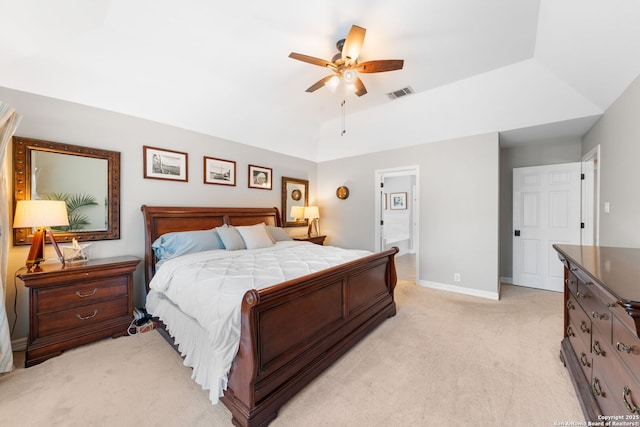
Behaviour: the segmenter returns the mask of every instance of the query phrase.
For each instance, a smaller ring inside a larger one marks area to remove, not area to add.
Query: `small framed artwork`
[[[272,169],[264,167],[252,165],[248,165],[248,187],[253,188],[271,190],[272,188]]]
[[[400,192],[398,193],[390,193],[389,198],[390,196],[390,210],[400,210],[407,209],[407,192]]]
[[[227,160],[204,156],[204,184],[210,184],[234,186],[236,185],[236,161]]]
[[[144,178],[181,181],[188,182],[188,153],[146,146],[143,146],[144,154]]]

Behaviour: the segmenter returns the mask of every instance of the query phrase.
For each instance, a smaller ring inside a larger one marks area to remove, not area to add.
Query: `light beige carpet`
[[[583,421],[581,411],[568,375],[558,358],[562,328],[562,294],[504,285],[500,302],[423,288],[402,280],[397,287],[398,315],[388,320],[282,408],[272,426],[468,426],[472,425],[503,426],[553,426],[555,421]],[[205,392],[190,379],[190,369],[183,366],[177,353],[154,331],[135,336],[110,339],[68,351],[39,365],[0,376],[0,426],[230,426],[230,412],[222,405],[211,405]]]

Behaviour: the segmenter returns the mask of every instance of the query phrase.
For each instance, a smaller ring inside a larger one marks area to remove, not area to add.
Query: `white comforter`
[[[227,375],[238,349],[240,333],[240,313],[242,297],[250,289],[262,289],[298,277],[351,261],[371,253],[361,250],[350,250],[302,242],[286,241],[268,248],[234,251],[215,250],[187,255],[167,261],[159,268],[149,286],[152,290],[161,293],[197,322],[207,333],[215,354],[210,360],[208,370],[214,381],[207,381],[212,389],[210,396],[214,394],[214,387],[218,387],[217,397],[221,396],[226,386]]]

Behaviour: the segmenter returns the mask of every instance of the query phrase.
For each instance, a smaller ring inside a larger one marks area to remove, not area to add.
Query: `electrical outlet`
[[[460,273],[454,273],[454,280],[455,282],[459,282],[461,281],[461,277]]]

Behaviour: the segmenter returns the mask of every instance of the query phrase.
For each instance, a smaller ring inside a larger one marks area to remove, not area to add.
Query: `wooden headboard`
[[[259,224],[263,222],[268,225],[281,227],[281,218],[277,208],[244,208],[210,207],[166,207],[142,205],[141,209],[144,217],[145,233],[145,280],[148,291],[149,282],[155,273],[156,258],[151,245],[160,236],[169,232],[211,229],[225,224],[238,226]]]

